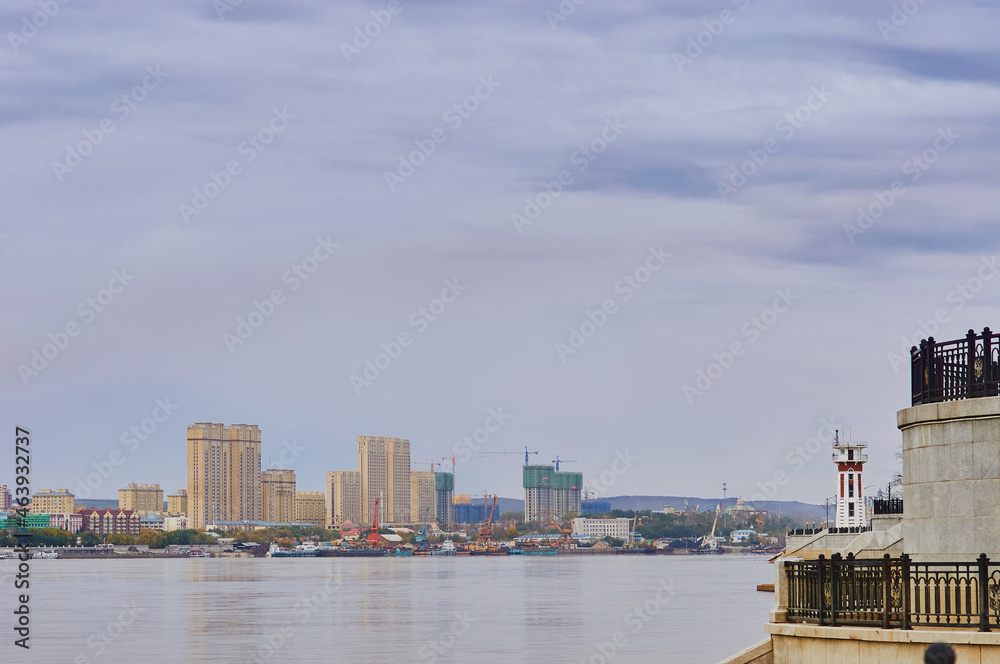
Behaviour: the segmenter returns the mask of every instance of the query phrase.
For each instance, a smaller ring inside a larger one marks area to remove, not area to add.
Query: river
[[[31,562],[31,653],[12,646],[13,581],[4,578],[1,661],[34,663],[167,662],[365,662],[599,663],[611,661],[712,664],[766,637],[763,627],[775,596],[755,591],[756,584],[773,582],[773,568],[762,556],[506,557],[495,558],[303,559],[40,560]]]

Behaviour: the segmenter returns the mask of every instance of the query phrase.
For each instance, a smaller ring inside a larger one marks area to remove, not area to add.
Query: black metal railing
[[[900,498],[892,498],[890,499],[875,499],[873,502],[873,515],[903,515],[903,500]]]
[[[972,563],[916,563],[906,555],[894,560],[887,554],[881,559],[842,558],[837,553],[829,560],[823,556],[813,561],[791,561],[785,563],[788,585],[788,621],[834,626],[843,625],[909,629],[915,626],[973,628],[986,632],[1000,625],[1000,563],[992,563],[984,553]]]
[[[912,405],[1000,395],[1000,335],[992,333],[987,326],[980,336],[970,329],[965,338],[946,342],[936,342],[933,337],[921,341],[919,348],[914,345],[911,349],[911,369]]]

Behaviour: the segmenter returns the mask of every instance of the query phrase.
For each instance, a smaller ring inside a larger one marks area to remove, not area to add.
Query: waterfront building
[[[581,501],[580,515],[601,514],[606,514],[611,512],[611,503],[608,501]]]
[[[143,530],[152,530],[158,532],[164,532],[165,528],[164,519],[157,515],[150,513],[151,514],[140,515],[139,526],[140,532]]]
[[[47,514],[34,514],[30,513],[22,517],[15,514],[9,514],[6,516],[0,516],[0,530],[6,529],[37,528],[51,528],[51,515]]]
[[[359,471],[336,470],[328,472],[326,484],[326,509],[327,519],[326,528],[330,530],[340,529],[345,522],[361,522],[362,507],[361,496],[361,476]]]
[[[189,528],[189,523],[187,515],[168,515],[163,518],[163,532],[170,532],[178,530],[185,530]]]
[[[0,511],[5,511],[10,510],[13,506],[13,496],[7,485],[0,485]]]
[[[556,472],[553,465],[524,465],[523,470],[523,485],[525,493],[525,522],[534,522],[544,520],[547,515],[562,517],[571,512],[579,514],[581,509],[581,495],[583,483],[583,474],[578,472]]]
[[[594,539],[604,539],[610,537],[628,541],[630,529],[630,518],[617,518],[599,519],[579,517],[572,520],[573,536],[585,536]]]
[[[188,504],[187,489],[179,489],[176,494],[171,494],[167,496],[167,513],[173,515],[186,515],[188,512]]]
[[[434,507],[432,514],[434,518],[440,526],[446,526],[454,522],[453,500],[454,492],[454,473],[437,472],[435,475],[435,492]]]
[[[865,527],[868,522],[866,515],[866,503],[862,480],[863,467],[869,457],[862,451],[867,447],[867,443],[854,441],[846,442],[840,440],[839,431],[835,433],[833,461],[837,464],[838,479],[836,501],[835,528],[852,528]]]
[[[454,505],[454,524],[471,524],[482,523],[488,515],[490,509],[481,503],[462,503]],[[495,518],[499,515],[495,515]]]
[[[115,534],[138,535],[140,531],[140,515],[132,510],[86,508],[80,513],[85,520],[85,529],[100,534]]]
[[[141,514],[162,513],[164,509],[163,492],[158,484],[143,484],[129,483],[125,489],[119,489],[119,509],[136,511]]]
[[[66,489],[59,489],[55,490],[43,489],[35,493],[32,498],[31,506],[29,512],[37,514],[70,513],[74,513],[76,509],[74,502],[74,495]]]
[[[380,521],[392,525],[407,525],[411,523],[410,514],[411,491],[410,486],[410,441],[406,439],[368,436],[358,436],[358,469],[360,473],[362,510],[363,521],[370,522],[374,516],[375,501],[379,499],[380,509]]]
[[[230,426],[212,423],[197,423],[187,428],[188,472],[187,498],[189,519],[193,528],[204,529],[207,524],[222,521],[260,520],[261,433],[257,425],[235,424]]]
[[[49,515],[49,527],[54,528],[62,529],[74,534],[84,530],[84,519],[82,515],[78,513],[60,513]]]
[[[287,522],[295,520],[296,502],[296,478],[293,470],[285,469],[271,469],[261,471],[261,506],[260,517],[262,521]]]
[[[294,506],[294,522],[301,523],[307,523],[324,529],[326,522],[326,517],[325,504],[326,500],[324,492],[314,491],[298,491],[295,493]]]
[[[410,476],[411,498],[410,513],[413,524],[422,524],[426,512],[429,520],[434,520],[436,516],[436,473],[432,471],[411,471]]]

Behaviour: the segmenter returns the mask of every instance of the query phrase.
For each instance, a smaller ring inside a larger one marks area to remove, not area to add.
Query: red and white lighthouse
[[[841,442],[837,431],[833,443],[834,450],[833,461],[837,464],[838,478],[835,524],[836,528],[849,528],[864,527],[868,524],[865,512],[865,500],[862,481],[863,466],[869,460],[863,450],[868,447],[866,442],[855,441]]]

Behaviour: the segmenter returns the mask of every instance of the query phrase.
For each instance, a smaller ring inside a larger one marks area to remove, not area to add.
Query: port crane
[[[715,534],[721,509],[721,503],[718,503],[712,529],[709,535],[702,538],[701,545],[702,548],[707,550],[714,551],[718,550],[719,546],[718,541],[715,536]]]
[[[501,454],[505,455],[510,454],[521,454],[521,451],[491,451],[479,453],[482,455],[495,454]],[[529,465],[529,454],[539,455],[539,451],[530,451],[527,445],[524,448],[525,461],[524,465]]]
[[[368,535],[367,540],[370,545],[377,546],[380,540],[379,529],[379,515],[380,499],[376,498],[374,505],[374,515],[371,530]]]
[[[559,468],[561,463],[574,463],[578,462],[577,460],[567,459],[560,459],[559,455],[556,455],[556,459],[551,462],[555,464],[555,471],[559,473]]]
[[[493,495],[493,503],[491,509],[488,504],[488,495],[484,495],[484,506],[485,518],[479,530],[480,539],[488,543],[493,542],[493,535],[492,530],[498,503],[498,499],[497,495]]]
[[[555,546],[561,549],[575,548],[578,545],[572,536],[573,528],[570,522],[560,517],[554,517],[546,511],[545,515],[551,525],[560,531],[560,536]]]
[[[414,541],[419,543],[425,541],[427,536],[428,530],[428,526],[430,507],[426,507],[423,522],[419,530],[417,535],[414,537]]]

